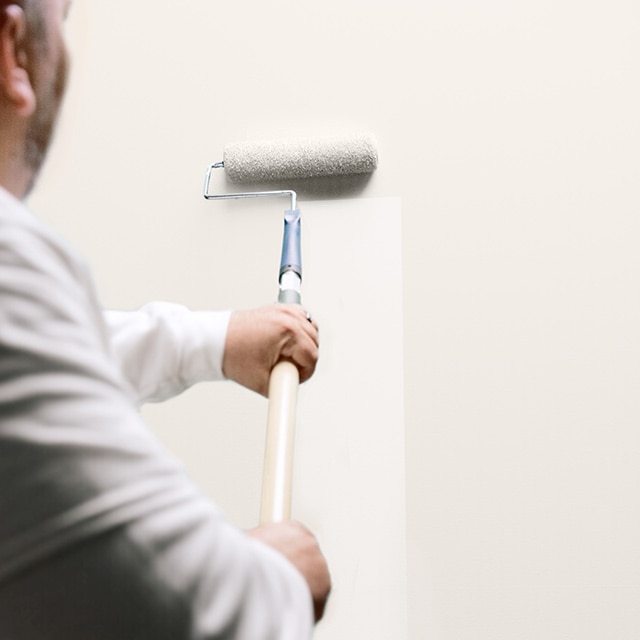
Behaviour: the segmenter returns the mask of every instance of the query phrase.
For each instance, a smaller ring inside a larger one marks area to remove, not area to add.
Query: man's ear
[[[10,5],[5,7],[0,18],[0,90],[4,95],[5,99],[13,105],[19,115],[29,117],[34,112],[36,105],[36,98],[28,68],[27,44],[27,24],[26,17],[22,9],[16,5]]]

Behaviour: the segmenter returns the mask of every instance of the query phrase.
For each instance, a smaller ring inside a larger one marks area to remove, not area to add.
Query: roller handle
[[[293,363],[286,361],[281,361],[273,369],[270,376],[268,395],[268,411],[260,520],[261,524],[290,520],[291,510],[293,465],[297,395],[299,383],[299,371]],[[300,250],[300,210],[285,210],[283,243],[279,279],[280,287],[278,303],[301,303],[300,290],[302,272]]]
[[[275,366],[271,373],[268,395],[269,399],[266,441],[260,519],[261,524],[290,520],[291,508],[294,438],[295,434],[295,420],[299,374],[297,367],[290,362],[282,361]]]
[[[281,259],[280,270],[279,276],[281,281],[283,274],[291,272],[302,278],[301,253],[301,244],[300,240],[301,230],[301,220],[300,211],[298,209],[285,211],[284,218],[284,230]]]

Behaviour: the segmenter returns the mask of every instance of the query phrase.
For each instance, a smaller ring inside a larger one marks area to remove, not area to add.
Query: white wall
[[[247,306],[273,298],[271,281],[224,282],[206,268],[238,248],[228,240],[242,211],[222,204],[215,213],[199,197],[204,168],[230,140],[368,130],[378,135],[381,166],[360,197],[402,199],[404,394],[406,459],[408,637],[414,640],[636,639],[640,634],[640,519],[638,514],[640,383],[640,195],[637,187],[640,164],[640,5],[634,0],[585,1],[430,0],[426,2],[358,0],[236,2],[87,0],[75,4],[69,31],[76,59],[71,92],[55,149],[32,204],[90,256],[105,304],[131,307],[151,298],[177,299],[193,306]],[[262,408],[240,393],[232,399],[232,414],[245,413],[234,433],[221,434],[242,469],[260,463],[243,457],[246,426]],[[164,409],[168,420],[192,422],[191,404],[230,390],[195,390]],[[279,229],[272,235],[268,205],[251,208],[261,246],[277,246]],[[198,477],[208,483],[207,451],[189,461]],[[374,347],[362,370],[391,368]],[[254,499],[249,484],[240,486],[241,520]],[[380,590],[371,594],[373,610],[384,597]]]

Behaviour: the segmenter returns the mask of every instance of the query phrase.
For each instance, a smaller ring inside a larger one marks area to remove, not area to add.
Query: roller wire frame
[[[293,462],[297,392],[299,384],[299,371],[293,363],[282,360],[271,371],[268,393],[268,408],[260,519],[261,524],[290,520],[291,514]],[[291,208],[284,213],[284,230],[279,278],[278,303],[301,304],[301,288],[302,274],[300,240],[300,212],[297,208],[297,193],[291,190],[246,192],[242,193],[213,194],[209,192],[212,170],[223,167],[223,163],[216,163],[207,168],[203,196],[208,200],[238,199],[268,197],[291,197]]]

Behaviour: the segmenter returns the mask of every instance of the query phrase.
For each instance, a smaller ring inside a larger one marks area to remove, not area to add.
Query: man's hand
[[[247,532],[248,535],[259,540],[282,554],[295,566],[305,579],[309,587],[313,601],[316,623],[322,618],[331,588],[331,580],[327,564],[316,539],[311,532],[302,525],[296,522],[284,522],[263,525]]]
[[[222,366],[223,371],[226,377],[244,386],[265,396],[268,392],[269,377],[272,369],[280,360],[288,360],[296,365],[300,373],[300,381],[303,382],[313,375],[318,357],[319,336],[317,323],[309,320],[306,312],[302,306],[294,304],[274,304],[256,309],[232,312],[228,327]]]

